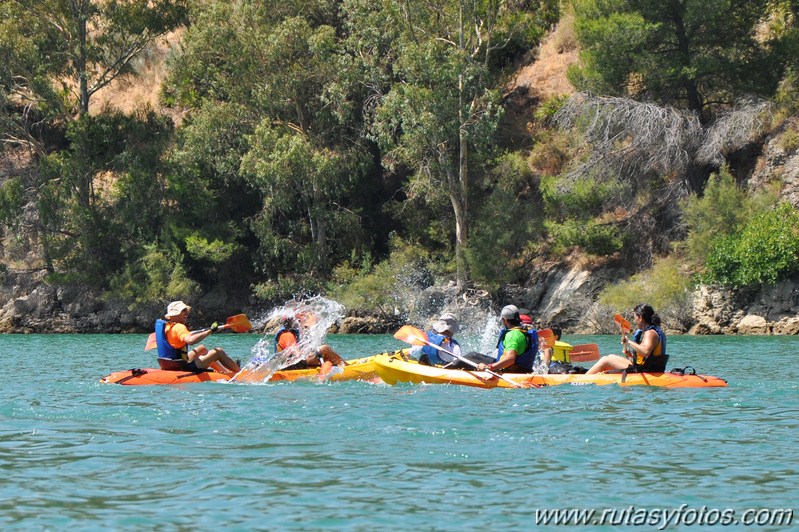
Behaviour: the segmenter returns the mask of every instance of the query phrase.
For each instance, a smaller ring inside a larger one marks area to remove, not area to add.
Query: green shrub
[[[788,203],[782,203],[773,209],[757,214],[738,232],[716,240],[711,243],[706,265],[707,266],[706,281],[739,288],[755,288],[765,285],[770,285],[791,274],[799,271],[799,212]]]
[[[587,253],[596,256],[607,256],[620,251],[624,246],[624,238],[615,225],[597,223],[593,220],[583,221],[570,219],[560,223],[549,221],[544,223],[553,242],[553,252],[557,254],[564,254],[571,248],[579,247]]]
[[[362,310],[389,313],[396,307],[402,307],[408,298],[407,292],[411,291],[415,293],[433,283],[433,272],[429,269],[430,259],[426,251],[420,246],[402,242],[398,237],[392,237],[391,242],[392,250],[388,259],[372,267],[354,268],[348,262],[335,268],[332,280],[328,285],[329,294],[347,308],[357,308]]]
[[[786,153],[792,153],[799,149],[799,133],[794,129],[790,129],[785,131],[780,138],[780,145]]]
[[[268,280],[258,284],[253,287],[253,294],[262,301],[271,304],[281,304],[286,301],[314,296],[322,293],[323,287],[319,280],[309,275],[303,276],[284,276],[280,275],[277,280]]]
[[[109,297],[118,297],[132,301],[134,305],[151,303],[166,300],[189,299],[198,292],[199,285],[190,278],[183,264],[183,256],[176,250],[172,251],[160,248],[155,244],[148,244],[144,246],[145,254],[137,261],[127,264],[123,271],[114,275],[110,281]]]
[[[688,229],[688,236],[684,244],[689,260],[701,268],[705,263],[712,243],[717,243],[726,236],[738,231],[741,226],[757,212],[761,212],[776,203],[776,194],[770,190],[758,192],[753,197],[737,186],[734,178],[725,166],[718,173],[711,176],[706,186],[702,197],[690,196],[682,202],[683,220]]]
[[[598,300],[600,304],[619,311],[627,311],[641,302],[651,304],[658,314],[673,327],[677,325],[687,327],[690,314],[691,300],[691,293],[694,283],[690,275],[686,275],[685,266],[679,257],[672,256],[657,259],[651,268],[637,273],[629,279],[607,287],[600,294]]]
[[[21,216],[24,204],[24,186],[20,177],[12,177],[5,181],[0,187],[0,224],[10,227],[16,227],[19,222],[19,217]]]

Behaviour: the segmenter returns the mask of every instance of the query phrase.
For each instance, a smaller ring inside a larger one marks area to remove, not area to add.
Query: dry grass
[[[575,90],[566,77],[567,68],[578,61],[578,55],[573,26],[573,16],[565,15],[554,31],[544,40],[540,46],[537,59],[531,64],[521,69],[511,84],[514,87],[525,87],[529,95],[540,100],[544,100],[554,96],[574,94]]]
[[[148,107],[170,115],[174,114],[159,105],[159,95],[161,87],[167,73],[166,60],[174,48],[178,46],[186,29],[182,28],[168,34],[155,42],[152,46],[145,50],[135,63],[135,74],[117,78],[106,87],[96,93],[90,103],[90,112],[94,114],[106,109],[116,110],[128,114],[132,113],[136,110]],[[180,117],[172,116],[176,121]]]

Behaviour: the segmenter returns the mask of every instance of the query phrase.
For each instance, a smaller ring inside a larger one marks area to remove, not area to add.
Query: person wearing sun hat
[[[205,346],[199,343],[216,331],[216,324],[210,328],[190,332],[186,325],[191,307],[182,301],[172,301],[167,307],[165,318],[156,320],[156,342],[160,359],[176,361],[190,371],[203,371],[211,366],[225,373],[236,373],[241,370],[239,364],[230,358],[220,346],[210,350]]]
[[[460,330],[458,319],[453,313],[445,312],[436,320],[432,323],[431,328],[427,333],[427,338],[430,343],[457,355],[461,355],[461,348],[459,343],[452,336]],[[418,346],[411,349],[411,355],[419,355],[419,363],[432,366],[446,366],[451,367],[457,361],[457,357],[445,352],[430,345]]]

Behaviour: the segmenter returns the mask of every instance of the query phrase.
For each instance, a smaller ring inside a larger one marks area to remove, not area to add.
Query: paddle
[[[394,338],[412,345],[427,345],[450,355],[477,369],[478,364],[462,356],[456,354],[432,343],[428,341],[424,333],[420,330],[410,325],[404,325],[394,334]],[[488,369],[483,370],[496,377],[505,381],[518,388],[524,387],[498,373]]]
[[[252,325],[246,315],[242,314],[229,317],[224,325],[219,326],[217,330],[231,329],[235,332],[247,332],[252,329]],[[156,338],[155,333],[151,333],[148,338],[145,348],[145,351],[151,350],[157,347]],[[210,329],[206,328],[191,332],[193,333]]]
[[[595,361],[599,359],[601,355],[600,354],[598,344],[581,344],[573,347],[572,351],[569,354],[569,358],[571,362],[584,362]]]
[[[546,349],[554,346],[555,340],[553,331],[550,329],[543,329],[538,331],[539,343],[539,349]]]
[[[631,332],[632,330],[630,322],[620,315],[617,312],[614,316],[614,321],[619,325],[622,335],[623,336]],[[632,356],[625,344],[624,351],[625,355],[629,358]]]
[[[623,334],[631,332],[631,325],[629,321],[624,318],[621,314],[616,313],[614,316],[614,321],[619,325],[620,329]]]

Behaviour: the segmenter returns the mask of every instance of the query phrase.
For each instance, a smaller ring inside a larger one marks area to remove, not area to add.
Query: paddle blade
[[[151,333],[148,338],[145,347],[145,351],[151,350],[156,348],[157,346],[155,333]]]
[[[394,334],[394,338],[412,345],[427,345],[427,338],[423,331],[410,325],[404,325]]]
[[[599,359],[601,355],[600,354],[598,344],[581,344],[574,347],[570,353],[569,358],[571,362],[586,362],[595,361]]]
[[[538,331],[539,343],[539,349],[545,349],[554,346],[555,340],[553,331],[550,329],[543,329]]]
[[[226,321],[225,327],[231,329],[235,332],[243,333],[252,330],[252,325],[247,316],[243,314],[233,316],[229,317]]]
[[[629,321],[624,318],[624,317],[617,313],[614,316],[614,321],[618,324],[620,328],[622,333],[627,333],[631,332],[631,325]]]

